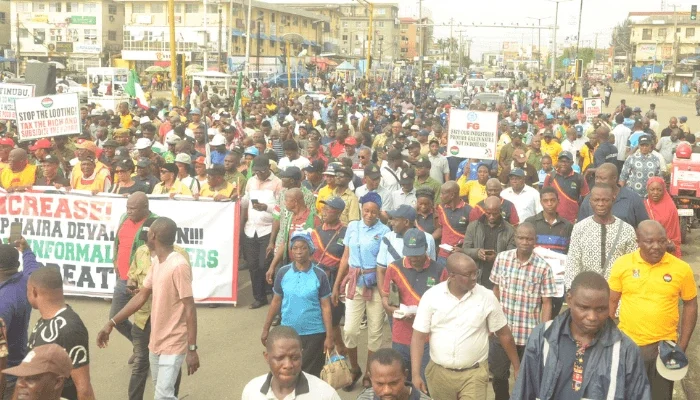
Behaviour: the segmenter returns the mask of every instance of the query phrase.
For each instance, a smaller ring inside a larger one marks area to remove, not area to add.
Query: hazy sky
[[[541,21],[542,26],[552,26],[554,22],[555,2],[546,0],[498,0],[487,2],[471,0],[423,0],[423,7],[430,8],[435,24],[447,24],[453,17],[455,25],[461,23],[465,28],[453,27],[453,37],[459,37],[458,30],[466,30],[461,36],[472,39],[472,57],[477,59],[483,51],[499,51],[504,41],[519,42],[526,46],[532,44],[537,45],[538,36],[537,29],[473,28],[471,23],[494,24],[505,24],[536,25],[538,21],[527,17],[539,18],[550,17]],[[616,1],[604,0],[583,0],[580,47],[593,46],[598,32],[598,48],[609,47],[612,29],[617,23],[622,22],[630,11],[660,11],[662,6],[662,0],[621,0]],[[577,35],[580,0],[560,1],[559,8],[559,19],[557,36],[560,49],[567,37],[573,39]],[[679,11],[689,12],[692,4],[700,4],[700,0],[665,0],[666,11],[672,11],[674,3]],[[401,16],[418,8],[418,0],[394,0],[399,4]],[[544,49],[548,48],[553,33],[549,30],[541,29],[541,44]],[[451,28],[437,26],[434,30],[434,37],[449,37]],[[279,3],[289,2],[330,3],[323,0],[267,0]],[[330,2],[353,2],[340,0]],[[391,1],[383,0],[382,3]]]

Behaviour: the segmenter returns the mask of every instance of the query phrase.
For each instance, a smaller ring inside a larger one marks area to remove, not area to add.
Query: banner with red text
[[[126,212],[126,198],[88,196],[48,192],[10,193],[0,199],[0,237],[8,241],[10,222],[22,222],[22,231],[41,264],[58,267],[63,277],[65,295],[111,298],[116,279],[113,264],[115,238],[121,217]],[[204,202],[151,199],[149,208],[155,214],[173,219],[178,227],[176,244],[188,252],[192,269],[194,298],[199,303],[237,303],[238,247],[233,245],[238,242],[239,229],[237,204],[232,202]]]

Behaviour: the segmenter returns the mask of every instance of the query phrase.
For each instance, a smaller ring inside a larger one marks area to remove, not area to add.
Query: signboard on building
[[[592,119],[602,113],[602,103],[601,98],[584,98],[584,114],[586,115],[588,123],[592,123]]]
[[[495,159],[498,135],[497,131],[498,113],[494,112],[486,112],[466,110],[459,110],[454,108],[450,110],[450,120],[447,146],[449,155],[458,157],[484,159],[491,160]]]
[[[48,15],[44,14],[35,14],[31,16],[30,22],[47,23],[48,23]]]
[[[653,60],[656,54],[657,48],[657,44],[638,44],[636,52],[636,61],[646,61]]]
[[[81,133],[79,97],[77,93],[67,93],[69,94],[51,95],[15,99],[16,122],[19,140],[22,141]]]
[[[96,16],[71,16],[70,18],[70,22],[71,24],[92,25],[96,25]]]
[[[15,99],[20,98],[33,97],[35,92],[35,85],[31,84],[0,83],[0,119],[7,120],[13,120],[16,118],[15,109]]]
[[[55,52],[70,53],[74,52],[73,51],[73,42],[56,42],[55,45]]]
[[[74,43],[73,46],[73,52],[78,53],[83,53],[98,54],[102,51],[100,46],[96,44],[78,43]]]
[[[170,61],[170,51],[157,51],[135,50],[122,50],[122,59],[132,61]],[[178,54],[184,54],[186,62],[192,61],[192,52],[177,51]]]

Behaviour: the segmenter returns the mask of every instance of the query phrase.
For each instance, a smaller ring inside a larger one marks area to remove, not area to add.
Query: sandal
[[[372,386],[371,377],[370,379],[369,375],[364,375],[363,379],[362,380],[362,384],[364,388],[371,388]]]
[[[351,392],[359,379],[362,377],[362,372],[360,368],[359,368],[355,370],[352,370],[352,382],[348,385],[343,388],[343,390],[347,392]]]

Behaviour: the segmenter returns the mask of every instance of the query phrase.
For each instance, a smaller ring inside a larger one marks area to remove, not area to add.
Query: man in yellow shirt
[[[27,152],[23,149],[18,148],[10,151],[8,158],[8,167],[2,169],[0,173],[0,186],[9,192],[22,191],[34,185],[37,179],[41,176],[39,170],[36,165],[29,164]]]
[[[685,352],[696,324],[698,308],[697,301],[697,286],[690,265],[667,252],[669,241],[664,228],[658,221],[648,220],[640,223],[637,230],[637,239],[639,250],[618,258],[611,269],[609,283],[611,291],[610,302],[610,313],[613,318],[620,300],[619,329],[631,338],[640,348],[650,383],[653,400],[671,400],[673,391],[673,381],[667,380],[658,373],[656,365],[659,341],[676,341],[681,350]],[[683,303],[683,314],[680,318],[678,305],[680,299]],[[680,320],[682,320],[679,338],[676,331]]]
[[[230,199],[233,193],[234,187],[233,185],[224,179],[225,173],[224,167],[220,165],[215,165],[211,168],[206,170],[207,174],[207,184],[203,185],[198,196],[212,198],[216,201],[222,201]]]
[[[594,154],[598,144],[597,136],[595,131],[591,131],[591,132],[587,134],[589,141],[583,145],[580,151],[579,156],[581,164],[581,172],[583,175],[590,165],[593,165],[594,158]]]
[[[336,186],[335,179],[335,174],[336,168],[341,165],[338,163],[330,163],[323,174],[323,176],[326,182],[326,186],[322,187],[318,192],[316,203],[316,208],[319,214],[319,216],[324,204],[321,202],[331,197],[335,196],[335,190]]]
[[[543,155],[545,154],[549,155],[552,159],[552,164],[556,167],[558,160],[558,156],[562,149],[561,145],[554,138],[554,133],[550,130],[545,130],[543,134],[544,140],[541,144],[541,151]]]
[[[129,106],[128,102],[123,102],[119,104],[118,108],[120,123],[121,128],[130,129],[132,124],[133,118],[129,110]]]

